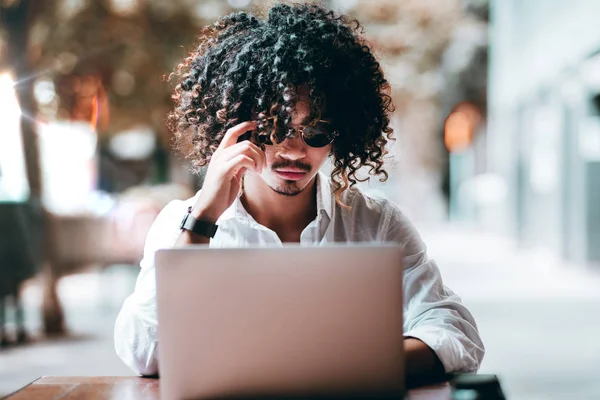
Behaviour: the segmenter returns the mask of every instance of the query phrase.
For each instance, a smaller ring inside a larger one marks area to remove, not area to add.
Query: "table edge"
[[[27,384],[3,397],[0,400],[9,400],[10,398],[11,397],[15,395],[19,392],[30,386],[36,382],[37,381],[43,378],[45,376],[39,376]]]

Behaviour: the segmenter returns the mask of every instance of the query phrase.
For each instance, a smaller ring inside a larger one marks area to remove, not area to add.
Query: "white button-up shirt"
[[[317,178],[317,217],[301,232],[300,244],[318,244],[332,242],[394,242],[402,245],[404,258],[404,336],[417,338],[427,344],[437,355],[445,367],[446,372],[472,372],[478,369],[484,354],[484,348],[472,315],[461,302],[460,298],[444,285],[436,263],[427,257],[425,246],[416,230],[395,204],[385,199],[370,198],[358,190],[346,190],[341,197],[343,204],[351,206],[348,211],[337,204],[332,193],[329,179],[320,172]],[[196,197],[183,201],[172,201],[158,215],[147,236],[141,270],[133,293],[125,301],[116,321],[115,330],[115,346],[118,356],[134,371],[143,375],[153,375],[158,373],[157,313],[154,256],[157,249],[174,247],[180,233],[179,225],[188,207],[195,204]],[[210,247],[229,247],[253,245],[283,245],[275,232],[257,223],[245,209],[238,197],[216,222],[219,226],[217,233],[210,241]]]

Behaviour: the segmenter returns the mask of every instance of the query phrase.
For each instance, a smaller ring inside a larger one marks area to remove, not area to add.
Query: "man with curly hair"
[[[472,316],[453,292],[444,286],[436,263],[427,257],[425,246],[414,228],[394,204],[387,200],[370,198],[354,187],[359,169],[366,166],[371,175],[388,178],[383,166],[386,144],[391,137],[390,115],[393,110],[388,84],[378,62],[363,38],[360,24],[313,4],[275,4],[263,18],[243,12],[228,15],[202,30],[198,45],[173,74],[178,80],[173,96],[176,105],[170,119],[177,142],[197,168],[208,165],[202,189],[190,200],[172,202],[159,214],[148,235],[135,292],[126,300],[116,322],[115,343],[117,352],[126,364],[142,375],[158,374],[156,301],[154,267],[154,253],[159,249],[206,242],[215,247],[255,245],[276,246],[288,242],[315,244],[331,242],[394,242],[402,244],[404,256],[404,342],[408,382],[419,378],[441,376],[446,372],[477,371],[485,351]],[[328,159],[333,163],[330,177],[319,171]],[[184,217],[192,224],[179,225]]]

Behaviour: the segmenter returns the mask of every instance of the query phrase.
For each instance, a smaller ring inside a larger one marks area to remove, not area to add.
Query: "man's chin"
[[[279,184],[275,186],[270,186],[273,191],[277,193],[282,195],[291,197],[300,194],[303,190],[304,188],[299,187],[296,182],[288,182],[283,184]]]
[[[263,177],[263,181],[275,192],[284,196],[295,196],[303,192],[306,187],[308,187],[313,177],[310,177],[310,179],[305,178],[300,180],[289,180],[283,179],[278,176],[270,176],[268,177]]]

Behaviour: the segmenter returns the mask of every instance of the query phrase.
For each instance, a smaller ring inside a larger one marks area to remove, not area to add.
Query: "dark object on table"
[[[497,376],[492,374],[460,374],[451,380],[452,389],[452,400],[505,400],[505,397],[503,393]]]

